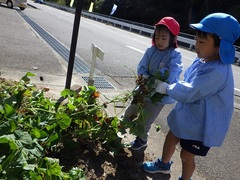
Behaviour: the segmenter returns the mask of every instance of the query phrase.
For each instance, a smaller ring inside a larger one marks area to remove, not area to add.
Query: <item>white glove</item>
[[[169,85],[168,83],[158,80],[157,80],[154,82],[158,84],[157,85],[155,91],[161,94],[167,94],[166,91],[166,90]]]

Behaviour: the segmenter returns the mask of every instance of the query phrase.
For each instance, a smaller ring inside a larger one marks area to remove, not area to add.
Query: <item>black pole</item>
[[[76,5],[75,16],[73,28],[72,39],[70,52],[68,65],[67,74],[65,89],[70,89],[71,85],[72,75],[74,64],[75,55],[77,42],[78,36],[79,27],[81,14],[82,9],[83,5],[83,0],[77,0]]]

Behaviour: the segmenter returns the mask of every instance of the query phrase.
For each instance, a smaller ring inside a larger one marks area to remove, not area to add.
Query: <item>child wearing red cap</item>
[[[195,156],[206,156],[211,147],[218,147],[222,145],[230,125],[234,106],[234,82],[231,63],[234,63],[235,51],[233,44],[240,36],[240,27],[238,21],[231,15],[223,13],[214,13],[207,16],[197,24],[190,24],[190,27],[196,30],[196,40],[195,49],[197,54],[197,58],[193,62],[186,70],[184,74],[184,80],[173,83],[159,82],[155,91],[162,94],[166,94],[177,101],[176,105],[167,117],[167,121],[170,129],[166,137],[163,149],[162,157],[152,162],[145,162],[142,167],[146,172],[153,173],[160,173],[169,174],[171,171],[171,158],[179,142],[182,148],[180,155],[182,160],[182,174],[179,180],[189,180],[192,176],[195,169]]]
[[[138,76],[142,76],[143,78],[147,78],[159,72],[163,73],[167,70],[169,70],[170,74],[168,78],[168,83],[174,83],[178,81],[180,77],[180,73],[181,73],[183,69],[182,58],[181,54],[177,46],[177,35],[179,34],[180,28],[179,24],[174,18],[170,17],[164,17],[155,25],[155,29],[152,40],[152,46],[147,49],[144,55],[137,66],[137,70]],[[159,114],[165,104],[171,104],[175,102],[172,98],[165,96],[161,101],[154,105],[147,97],[144,101],[143,110],[149,113],[148,114],[144,128],[145,133],[140,136],[136,137],[135,141],[131,142],[131,149],[138,150],[142,148],[147,146],[147,141],[150,128],[152,124]],[[128,118],[134,114],[137,114],[137,107],[132,103],[126,110],[122,118],[132,119]]]

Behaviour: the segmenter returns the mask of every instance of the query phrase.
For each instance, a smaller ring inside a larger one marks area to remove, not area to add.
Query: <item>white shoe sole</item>
[[[148,144],[146,142],[146,144],[140,147],[136,148],[130,147],[130,149],[135,150],[139,150],[145,147],[147,147]]]

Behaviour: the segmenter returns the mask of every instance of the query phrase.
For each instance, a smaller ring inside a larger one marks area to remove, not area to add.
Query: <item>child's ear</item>
[[[217,47],[216,51],[216,55],[220,57],[220,47]]]
[[[174,46],[178,47],[177,46],[177,36],[175,36],[173,42]]]
[[[173,43],[174,41],[174,43],[177,42],[177,36],[175,36]]]

